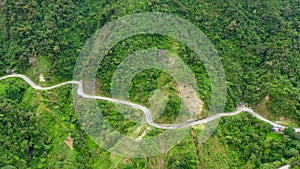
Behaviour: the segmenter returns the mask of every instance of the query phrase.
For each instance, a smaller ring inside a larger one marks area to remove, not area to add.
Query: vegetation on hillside
[[[161,12],[174,14],[189,21],[198,27],[210,40],[218,51],[226,73],[227,100],[225,111],[232,111],[238,103],[246,102],[259,113],[267,116],[274,121],[284,119],[292,125],[300,125],[300,4],[297,0],[251,1],[232,0],[228,1],[194,0],[127,0],[113,1],[103,0],[99,1],[87,0],[83,1],[61,0],[24,0],[12,1],[6,0],[0,7],[0,75],[5,75],[6,69],[15,68],[16,73],[24,73],[36,80],[42,72],[46,77],[46,82],[40,85],[47,85],[71,79],[76,60],[87,39],[106,23],[123,16],[143,12]],[[276,135],[270,131],[271,127],[247,115],[223,118],[213,136],[205,143],[199,143],[198,136],[201,130],[196,127],[175,147],[167,153],[154,157],[147,157],[140,159],[130,159],[111,154],[97,146],[85,133],[77,119],[72,103],[71,87],[65,87],[51,91],[37,92],[20,80],[0,81],[0,167],[12,165],[18,168],[76,168],[232,168],[275,168],[288,163],[295,168],[300,167],[300,137],[287,129],[284,134]],[[112,75],[123,59],[135,51],[152,48],[169,50],[179,56],[190,68],[195,73],[200,97],[204,104],[204,111],[209,111],[211,94],[209,77],[202,63],[195,58],[195,53],[184,44],[169,37],[153,34],[130,37],[119,43],[107,54],[99,67],[97,81],[100,85],[96,87],[102,96],[110,96]],[[142,72],[133,78],[129,95],[132,101],[148,106],[152,90],[159,89],[170,97],[165,111],[157,121],[172,122],[176,119],[180,98],[176,93],[176,84],[171,76],[161,70],[151,69]],[[111,103],[99,102],[99,108],[103,111],[111,126],[122,133],[129,134],[137,128],[136,124],[124,118]],[[74,151],[70,150],[64,142],[69,135],[74,139]],[[152,128],[145,137],[149,137],[162,131]]]

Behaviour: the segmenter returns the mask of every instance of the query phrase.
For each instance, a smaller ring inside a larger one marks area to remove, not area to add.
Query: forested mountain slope
[[[29,61],[36,57],[45,56],[51,61],[51,72],[62,79],[71,79],[76,59],[85,41],[99,28],[109,21],[132,13],[152,11],[157,12],[169,12],[189,20],[200,28],[216,46],[225,67],[228,84],[229,104],[244,101],[248,103],[256,104],[268,94],[271,98],[267,106],[272,113],[279,115],[289,115],[299,119],[299,50],[299,2],[295,1],[254,2],[250,1],[241,2],[237,1],[223,2],[195,1],[141,1],[137,2],[131,1],[121,1],[115,2],[95,1],[34,1],[7,1],[1,11],[1,59],[2,73],[7,68],[17,67],[18,71],[24,71],[33,64]],[[147,43],[143,42],[142,38],[135,44],[145,44],[143,48],[147,48]]]
[[[159,12],[170,13],[186,19],[201,29],[215,46],[222,60],[226,75],[227,95],[226,111],[232,111],[238,103],[245,102],[263,115],[273,120],[281,120],[291,125],[300,125],[300,2],[296,0],[279,1],[241,1],[237,0],[223,1],[195,0],[119,0],[84,1],[66,0],[24,0],[12,1],[6,0],[0,10],[0,74],[4,75],[6,70],[15,68],[15,72],[23,73],[36,80],[42,72],[45,76],[48,84],[71,80],[76,60],[87,39],[106,23],[126,15],[143,12]],[[0,167],[14,164],[18,167],[25,165],[34,168],[55,168],[59,167],[70,168],[96,168],[114,165],[120,168],[132,167],[165,168],[217,168],[225,164],[224,168],[256,168],[266,166],[276,166],[293,157],[294,165],[298,165],[300,147],[299,136],[288,133],[284,135],[273,135],[269,126],[246,115],[223,119],[215,134],[205,144],[198,144],[197,137],[198,129],[192,129],[190,135],[168,153],[158,157],[141,159],[130,159],[114,157],[94,144],[82,130],[74,112],[69,87],[48,92],[35,92],[24,83],[18,80],[10,80],[6,82],[0,82],[0,108],[1,136]],[[118,64],[128,55],[137,50],[152,48],[167,49],[179,55],[196,74],[201,99],[205,102],[205,110],[210,108],[210,82],[204,66],[193,58],[194,54],[187,46],[173,39],[159,35],[141,35],[131,37],[116,45],[104,59],[98,71],[98,90],[101,95],[110,96],[111,77]],[[130,94],[132,101],[149,106],[148,98],[152,90],[168,86],[174,79],[158,70],[147,70],[136,76],[132,84]],[[101,102],[100,107],[107,110],[105,116],[111,118],[111,124],[121,131],[126,127],[131,127],[135,125],[125,120],[122,124],[118,124],[119,115],[111,104]],[[171,100],[161,121],[177,117],[172,108],[177,109],[179,99],[172,89],[168,89]],[[68,150],[63,141],[69,135],[75,138],[75,151]],[[22,121],[30,121],[29,125]]]

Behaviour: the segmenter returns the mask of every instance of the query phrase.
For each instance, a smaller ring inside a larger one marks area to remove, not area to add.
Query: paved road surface
[[[270,124],[273,126],[286,128],[283,126],[274,122],[270,121],[267,119],[254,112],[252,109],[244,107],[239,108],[235,111],[233,112],[223,113],[212,115],[203,119],[201,119],[185,123],[172,125],[170,124],[158,124],[153,121],[150,111],[145,107],[137,104],[122,100],[99,96],[92,96],[84,93],[82,85],[83,84],[79,81],[70,81],[48,87],[42,87],[36,84],[26,76],[21,74],[11,74],[13,75],[8,75],[0,78],[0,81],[9,78],[21,78],[25,81],[32,87],[37,90],[50,90],[62,86],[70,84],[78,85],[77,94],[78,95],[84,98],[102,100],[104,100],[119,104],[127,105],[140,110],[143,111],[144,114],[146,118],[148,124],[161,129],[170,129],[185,128],[190,127],[195,125],[207,123],[216,119],[227,116],[233,116],[238,114],[242,112],[246,112],[259,119],[260,120]]]
[[[289,169],[291,167],[288,165],[284,165],[286,166],[283,166],[277,169]]]

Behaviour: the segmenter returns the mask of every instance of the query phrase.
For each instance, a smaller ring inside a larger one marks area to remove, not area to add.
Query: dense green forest
[[[98,1],[86,0],[82,1],[68,0],[26,0],[5,1],[0,6],[0,75],[6,75],[6,70],[15,68],[15,72],[25,74],[38,83],[38,77],[42,72],[47,82],[39,82],[43,87],[72,79],[73,71],[77,58],[88,38],[108,22],[130,14],[145,12],[155,12],[170,13],[185,19],[197,26],[215,46],[222,61],[225,70],[227,94],[225,111],[233,111],[238,103],[246,103],[258,113],[274,121],[279,121],[289,126],[300,126],[300,4],[299,0],[245,1],[234,0],[226,1],[200,0],[104,0]],[[289,129],[282,134],[274,134],[271,130],[271,126],[245,114],[221,119],[218,127],[206,142],[201,143],[198,138],[202,127],[194,127],[186,137],[167,153],[154,157],[146,157],[139,159],[121,157],[101,148],[90,139],[82,128],[75,114],[72,99],[71,86],[42,92],[34,90],[21,80],[12,79],[0,82],[0,167],[33,168],[250,168],[277,168],[288,163],[294,168],[300,168],[300,136]],[[184,44],[169,37],[153,34],[148,34],[130,37],[119,43],[105,56],[98,70],[97,83],[97,94],[110,97],[111,80],[115,70],[125,57],[139,50],[153,48],[168,50],[178,55],[190,68],[195,73],[201,99],[204,103],[203,113],[210,109],[211,88],[209,77],[202,63],[195,59],[195,53]],[[157,121],[172,123],[177,116],[180,99],[176,93],[174,79],[163,70],[148,69],[134,77],[130,90],[131,101],[147,106],[151,105],[149,99],[153,90],[159,89],[168,94],[169,101],[164,112]],[[112,126],[121,133],[129,134],[137,128],[137,124],[121,116],[114,105],[103,101],[98,101],[99,107]],[[74,138],[73,151],[64,142],[68,136]],[[144,137],[149,137],[162,131],[152,128]]]

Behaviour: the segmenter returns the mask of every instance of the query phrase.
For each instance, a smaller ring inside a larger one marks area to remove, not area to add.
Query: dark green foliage
[[[13,80],[12,81],[8,81],[8,84],[6,88],[5,89],[6,96],[10,99],[14,100],[18,102],[20,102],[22,98],[26,88],[24,87],[24,83],[19,81]]]
[[[48,149],[45,147],[52,141],[48,134],[46,130],[45,126],[41,125],[40,120],[33,112],[34,111],[34,107],[27,106],[26,112],[24,109],[24,105],[18,105],[15,101],[4,98],[1,95],[0,100],[0,151],[0,166],[12,165],[18,168],[22,168],[26,166],[33,160],[39,159],[47,154]]]
[[[295,133],[293,129],[290,128],[286,129],[284,134],[274,134],[271,130],[271,125],[263,123],[258,120],[250,115],[239,115],[235,117],[222,118],[221,122],[222,128],[221,126],[216,134],[221,138],[222,143],[228,145],[231,151],[238,152],[238,156],[240,164],[237,166],[241,166],[249,163],[255,165],[252,167],[257,168],[266,163],[272,163],[278,161],[282,159],[288,159],[292,157],[298,157],[300,149],[300,135]]]
[[[1,43],[0,54],[1,67],[16,67],[20,70],[24,70],[30,66],[29,60],[40,55],[47,56],[52,63],[51,71],[62,79],[71,78],[74,65],[81,48],[87,39],[99,28],[107,22],[122,16],[138,12],[169,12],[189,20],[201,29],[215,45],[222,59],[226,73],[228,94],[227,103],[227,110],[234,108],[236,103],[243,101],[255,105],[269,93],[270,101],[267,106],[272,113],[278,115],[286,115],[287,111],[291,118],[300,120],[299,111],[299,73],[299,49],[300,43],[299,28],[299,3],[295,1],[250,2],[246,1],[213,2],[205,1],[175,1],[171,3],[164,1],[140,1],[139,3],[120,1],[118,3],[102,1],[42,1],[32,0],[30,1],[7,1],[1,10],[2,26],[0,39]],[[110,81],[114,68],[111,64],[116,65],[126,56],[136,50],[151,48],[170,49],[184,59],[196,74],[202,99],[209,105],[210,99],[210,86],[203,66],[193,59],[193,54],[183,45],[168,38],[156,36],[138,36],[122,42],[113,49],[113,53],[109,54],[106,58],[113,58],[113,60],[108,59],[99,69],[99,74],[103,81],[102,87],[105,92],[109,91]],[[171,48],[178,45],[176,50]]]
[[[16,68],[16,72],[22,73],[29,69],[36,69],[34,59],[44,55],[51,63],[50,73],[61,81],[72,78],[73,70],[76,59],[87,39],[98,29],[106,23],[123,16],[140,12],[160,12],[171,13],[188,20],[201,29],[216,47],[222,60],[226,75],[227,84],[227,102],[225,110],[232,111],[238,102],[246,102],[253,107],[268,95],[270,100],[265,105],[271,117],[283,116],[299,123],[300,119],[300,18],[299,14],[300,4],[298,0],[252,1],[231,0],[227,1],[191,0],[137,0],[131,1],[125,0],[115,1],[103,0],[99,1],[91,0],[80,1],[68,0],[49,0],[45,1],[35,0],[6,0],[0,11],[0,75],[4,74],[7,68]],[[88,137],[81,128],[73,109],[70,92],[71,88],[56,89],[53,93],[41,92],[42,102],[55,113],[37,117],[35,106],[22,103],[27,87],[21,81],[9,80],[0,97],[0,166],[13,165],[19,168],[29,167],[36,168],[65,168],[69,164],[74,168],[108,168],[113,164],[110,153],[99,148]],[[230,159],[227,166],[233,168],[274,168],[284,164],[283,159],[289,159],[292,167],[299,168],[299,155],[300,149],[299,136],[290,129],[286,130],[284,135],[276,135],[270,132],[271,127],[249,116],[243,116],[224,118],[214,135],[220,139]],[[102,95],[110,96],[111,80],[114,72],[123,59],[135,51],[152,48],[168,50],[180,56],[195,74],[200,96],[205,103],[205,108],[209,110],[211,90],[209,77],[203,65],[186,45],[169,37],[148,34],[131,37],[117,44],[104,58],[98,70]],[[129,95],[132,101],[148,106],[151,92],[156,89],[163,89],[170,99],[164,112],[159,120],[172,123],[177,116],[180,99],[175,93],[173,79],[167,76],[162,83],[158,83],[163,73],[159,70],[146,70],[135,76],[132,81]],[[200,158],[196,159],[195,147],[188,147],[192,144],[187,136],[179,146],[174,148],[171,153],[151,158],[124,160],[114,165],[120,168],[155,168],[158,163],[160,168],[191,168],[204,165]],[[124,134],[129,133],[128,129],[136,124],[122,116],[113,105],[101,102],[99,106],[108,122],[112,127]],[[73,154],[61,149],[65,132],[70,132],[75,139],[74,145],[77,152]],[[145,137],[156,134],[161,131],[152,129]],[[68,152],[75,160],[68,161]],[[61,129],[62,125],[73,129]]]

